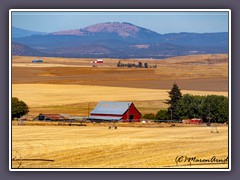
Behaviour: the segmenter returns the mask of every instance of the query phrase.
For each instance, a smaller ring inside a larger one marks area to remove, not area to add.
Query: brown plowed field
[[[120,87],[147,88],[148,89],[170,89],[175,81],[176,81],[180,88],[186,90],[219,91],[228,91],[228,66],[227,55],[202,55],[199,57],[192,56],[186,57],[172,58],[168,60],[121,60],[123,63],[130,62],[146,62],[151,65],[157,64],[157,68],[119,68],[115,66],[120,59],[108,59],[104,60],[104,64],[98,65],[100,67],[92,67],[91,61],[95,59],[80,59],[44,58],[44,63],[35,64],[33,63],[29,63],[34,57],[13,57],[12,77],[12,83],[15,84],[37,83],[46,84],[67,84],[90,85]]]

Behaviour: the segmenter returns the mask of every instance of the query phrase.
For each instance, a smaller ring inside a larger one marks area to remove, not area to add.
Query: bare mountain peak
[[[140,31],[144,31],[144,33],[151,34],[151,33],[158,34],[150,30],[137,26],[127,22],[103,22],[105,23],[100,23],[92,25],[86,27],[81,29],[77,29],[71,30],[61,31],[50,33],[50,35],[72,35],[83,36],[91,34],[104,33],[114,33],[121,37],[137,37]]]
[[[124,23],[116,22],[108,22],[106,23],[101,23],[89,26],[83,29],[85,31],[92,33],[106,32],[109,33],[116,33],[120,36],[125,37],[131,36],[135,36],[140,29],[140,28],[129,23],[123,22]]]

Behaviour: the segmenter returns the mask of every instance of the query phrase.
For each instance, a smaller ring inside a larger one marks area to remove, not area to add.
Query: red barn
[[[99,59],[98,59],[93,62],[95,63],[103,63],[103,60]]]
[[[194,118],[190,120],[190,124],[203,124],[203,120],[201,119]]]
[[[91,111],[89,118],[89,120],[96,121],[113,121],[132,122],[140,122],[141,114],[132,102],[111,102],[101,101],[103,102],[99,102],[95,108]]]

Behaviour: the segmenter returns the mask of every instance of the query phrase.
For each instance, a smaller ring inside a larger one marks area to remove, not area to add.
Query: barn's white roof
[[[127,111],[130,106],[131,106],[132,102],[110,102],[102,101],[100,102],[99,102],[95,108],[91,111],[91,114],[103,114],[118,115],[122,115]]]
[[[121,120],[122,117],[107,116],[89,116],[89,119],[92,120],[100,120],[113,121],[117,121]]]

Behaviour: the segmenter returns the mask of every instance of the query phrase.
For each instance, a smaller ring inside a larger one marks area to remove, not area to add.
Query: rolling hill
[[[36,50],[40,53],[48,54],[48,56],[77,57],[101,57],[124,58],[162,58],[182,55],[197,54],[207,54],[228,53],[228,32],[218,33],[181,33],[159,34],[148,29],[124,22],[123,23],[115,22],[109,22],[107,23],[101,23],[93,25],[80,29],[62,31],[45,34],[32,35],[27,37],[20,37],[16,38],[16,35],[13,35],[12,41],[18,43],[28,46]]]
[[[12,27],[12,38],[18,38],[25,37],[33,35],[43,35],[48,34],[43,32],[31,31],[15,27]]]
[[[25,56],[45,56],[46,54],[40,52],[28,46],[18,43],[12,42],[12,55]]]

